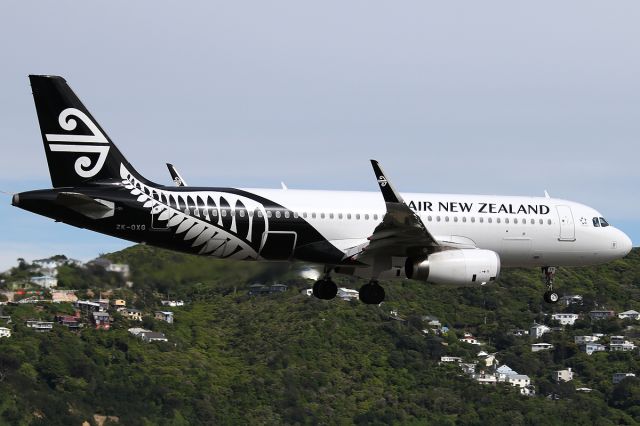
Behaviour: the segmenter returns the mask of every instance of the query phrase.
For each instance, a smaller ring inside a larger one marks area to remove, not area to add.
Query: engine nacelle
[[[427,281],[440,284],[462,285],[481,284],[497,279],[500,272],[500,259],[497,253],[489,250],[475,249],[453,249],[434,253],[430,255],[425,259],[416,259],[407,258],[405,265],[405,273],[408,278],[423,281]]]

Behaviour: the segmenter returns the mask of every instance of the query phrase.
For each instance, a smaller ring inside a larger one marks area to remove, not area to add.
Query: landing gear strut
[[[359,298],[363,303],[368,304],[380,304],[385,298],[385,292],[382,286],[380,286],[377,280],[373,280],[368,283],[362,286],[359,291]]]
[[[337,292],[337,285],[331,280],[330,273],[330,269],[326,269],[323,277],[319,280],[314,283],[313,288],[313,294],[316,298],[324,300],[331,300],[336,296]]]
[[[545,281],[545,285],[547,286],[547,290],[543,296],[545,302],[549,303],[554,304],[558,302],[559,298],[558,294],[553,290],[553,282],[555,277],[556,271],[556,267],[542,267],[543,278]]]

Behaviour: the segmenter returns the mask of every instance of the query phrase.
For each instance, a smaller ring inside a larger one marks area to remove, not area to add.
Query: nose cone
[[[624,257],[625,256],[631,251],[632,247],[632,241],[624,232],[620,231],[620,236],[618,242],[619,250],[621,251],[621,255]]]

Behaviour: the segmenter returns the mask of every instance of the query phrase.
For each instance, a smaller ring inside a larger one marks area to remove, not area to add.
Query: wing
[[[375,229],[372,235],[368,238],[368,242],[347,251],[347,257],[366,263],[370,263],[367,259],[375,259],[395,257],[418,257],[432,252],[441,250],[441,245],[429,232],[419,216],[411,209],[407,205],[386,176],[377,161],[371,160],[374,172],[386,205],[386,213],[381,222]]]

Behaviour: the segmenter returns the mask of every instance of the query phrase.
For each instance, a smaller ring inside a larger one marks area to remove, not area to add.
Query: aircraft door
[[[296,245],[297,237],[296,232],[284,231],[270,231],[263,234],[262,246],[260,252],[260,256],[268,260],[289,260],[292,256]]]
[[[561,206],[556,207],[559,219],[560,226],[560,230],[559,241],[575,241],[575,225],[571,209],[569,206]]]

